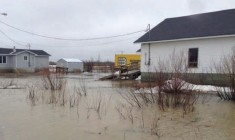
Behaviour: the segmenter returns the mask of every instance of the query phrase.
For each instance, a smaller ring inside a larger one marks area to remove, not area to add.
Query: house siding
[[[83,63],[81,62],[69,62],[68,65],[68,71],[70,72],[74,72],[79,69],[79,70],[83,71]]]
[[[35,69],[42,69],[50,67],[49,66],[49,56],[36,56],[35,59]]]
[[[57,66],[62,67],[68,68],[68,72],[74,72],[79,69],[82,71],[83,71],[83,62],[68,62],[63,59],[61,59],[57,61]]]
[[[153,43],[150,44],[150,66],[146,65],[146,61],[148,61],[149,49],[149,44],[142,44],[141,47],[141,70],[142,80],[145,81],[148,79],[149,75],[148,73],[154,74],[156,71],[157,66],[158,68],[158,62],[164,60],[170,60],[170,56],[171,56],[173,52],[178,53],[182,52],[182,51],[186,53],[186,56],[188,56],[188,52],[189,48],[198,48],[198,67],[196,68],[191,68],[194,73],[198,74],[198,77],[205,77],[210,73],[215,73],[211,71],[211,69],[215,63],[219,63],[223,57],[229,54],[231,54],[232,49],[235,47],[235,37],[221,37],[221,38],[199,39],[192,40],[176,41]],[[168,72],[170,71],[166,71],[166,73]],[[154,76],[149,76],[152,77]]]
[[[14,62],[13,56],[6,56],[5,54],[6,58],[6,63],[0,63],[0,69],[3,70],[8,70],[13,68],[15,63]],[[2,55],[0,55],[0,56],[4,56]]]
[[[21,53],[16,56],[17,61],[16,64],[16,69],[19,69],[27,71],[32,71],[32,73],[35,69],[35,60],[34,62],[35,58],[35,55],[32,54],[27,52],[23,52],[25,53]],[[28,60],[24,60],[24,56],[27,56],[28,58]]]
[[[62,67],[66,67],[67,69],[68,65],[67,62],[65,60],[61,59],[58,61],[57,62],[57,66]]]
[[[0,56],[6,56],[6,63],[0,63],[0,71],[3,72],[9,72],[17,70],[18,71],[35,72],[35,70],[39,70],[44,68],[48,68],[49,66],[49,57],[50,55],[42,50],[32,50],[16,49],[14,52],[12,49],[4,48],[0,48]],[[28,57],[27,58],[25,61],[24,57]]]
[[[230,54],[233,47],[234,49],[235,45],[235,37],[227,37],[225,38],[221,38],[201,39],[197,40],[177,41],[167,42],[155,43],[151,43],[150,46],[150,56],[151,62],[150,66],[146,65],[145,62],[147,61],[148,57],[149,49],[149,45],[147,44],[142,44],[141,47],[141,72],[155,72],[159,59],[162,60],[170,60],[170,54],[171,56],[174,50],[176,54],[177,53],[184,51],[182,52],[188,53],[188,49],[191,48],[198,48],[198,67],[192,69],[197,73],[206,73],[210,72],[210,68],[212,67],[214,63],[218,63],[224,56]],[[188,54],[185,55],[188,56]]]

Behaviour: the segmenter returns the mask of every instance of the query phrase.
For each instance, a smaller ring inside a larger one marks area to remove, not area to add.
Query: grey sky
[[[85,38],[109,36],[127,33],[145,29],[149,23],[153,27],[166,18],[220,10],[235,8],[235,0],[0,0],[0,12],[4,12],[8,13],[8,16],[0,16],[0,20],[13,26],[32,32],[44,35],[65,38]],[[128,36],[116,38],[90,41],[61,41],[42,38],[24,33],[10,28],[0,23],[0,30],[4,32],[13,39],[22,44],[30,43],[32,49],[43,49],[52,55],[51,60],[56,60],[63,57],[70,57],[79,58],[83,60],[92,58],[97,59],[100,54],[101,60],[109,60],[113,61],[115,53],[135,53],[136,50],[140,48],[140,44],[132,44],[139,37],[145,33],[143,32]],[[4,35],[0,34],[0,47],[9,47],[16,46],[16,48],[25,48],[27,47],[16,44],[5,37]]]

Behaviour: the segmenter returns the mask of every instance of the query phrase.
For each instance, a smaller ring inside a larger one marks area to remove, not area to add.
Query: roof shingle
[[[34,50],[20,49],[16,49],[14,53],[12,48],[0,48],[0,54],[8,55],[12,54],[13,55],[24,51],[28,51],[34,53],[34,54],[42,56],[42,55],[46,55],[50,56],[51,55],[46,52],[42,50]]]
[[[182,39],[192,38],[207,37],[217,36],[230,35],[235,35],[235,9],[229,9],[231,10],[226,10],[214,12],[200,14],[188,16],[179,17],[166,19],[151,30],[134,42],[136,43],[146,42],[159,41],[173,40]]]

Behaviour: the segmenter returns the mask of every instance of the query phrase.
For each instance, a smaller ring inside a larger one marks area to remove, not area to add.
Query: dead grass
[[[42,74],[42,82],[43,86],[46,90],[49,89],[52,91],[58,90],[62,90],[66,85],[67,80],[63,77],[64,75],[60,73],[52,73],[48,70],[44,70]]]
[[[216,63],[214,63],[214,65],[211,71],[212,73],[212,82],[213,80],[216,84],[217,79],[218,80],[223,83],[225,83],[227,87],[223,86],[224,87],[217,88],[217,95],[223,100],[228,100],[235,101],[235,49],[234,47],[231,51],[231,54],[222,57],[220,62]],[[213,73],[215,72],[216,74]]]
[[[34,106],[35,106],[37,102],[39,99],[36,87],[35,86],[31,86],[29,87],[28,88],[28,92],[27,99],[33,107]]]

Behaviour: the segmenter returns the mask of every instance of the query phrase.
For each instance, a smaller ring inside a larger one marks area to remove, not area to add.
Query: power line
[[[89,46],[95,46],[106,45],[114,43],[121,42],[129,40],[136,38],[137,37],[130,37],[132,38],[127,38],[125,39],[112,41],[103,43],[96,44],[88,45]]]
[[[4,32],[1,30],[0,31],[6,38],[7,38],[11,41],[15,43],[16,44],[23,46],[27,46],[25,45],[24,45],[16,41],[10,37]]]
[[[85,47],[83,46],[87,47],[91,47],[102,46],[106,46],[110,44],[122,42],[130,40],[135,38],[137,37],[133,37],[129,38],[120,40],[111,41],[102,43],[90,44],[78,45],[74,45],[70,46],[72,45],[61,46],[55,45],[57,46],[47,45],[45,44],[31,43],[32,45],[36,45],[48,47],[72,47],[70,48],[79,47]],[[24,43],[26,43],[25,41]]]
[[[16,30],[26,33],[37,36],[44,38],[46,38],[58,40],[76,41],[84,41],[95,40],[106,39],[115,38],[119,37],[126,36],[134,34],[145,31],[147,29],[131,32],[127,33],[118,35],[108,36],[101,37],[85,38],[65,38],[55,37],[43,35],[27,31],[13,26],[6,23],[2,21],[0,21],[0,23],[1,23]]]
[[[120,40],[116,40],[102,43],[89,44],[85,44],[86,47],[102,46],[105,46],[109,44],[122,42],[125,41],[133,39],[137,37],[137,36],[133,37]],[[18,42],[26,43],[28,42],[18,41],[17,41],[11,38],[11,37],[1,30],[0,29],[0,33],[1,33],[8,39],[16,44],[20,45],[25,47],[26,46],[28,45],[24,45]],[[47,46],[47,45],[34,43],[30,43],[32,44],[44,46]],[[79,45],[74,45],[72,46],[65,46],[68,47],[81,47],[80,45],[78,46]],[[48,46],[50,47],[55,47],[55,46]],[[57,47],[59,46],[56,46],[56,48]],[[84,46],[83,44],[82,46]]]
[[[88,44],[84,45],[87,47],[101,46],[105,46],[113,43],[117,43],[133,39],[137,37],[137,36],[133,37],[120,40],[116,40],[102,43]],[[1,33],[8,39],[16,44],[26,47],[24,46],[27,46],[20,43],[18,42],[26,43],[28,42],[18,41],[17,41],[11,38],[11,37],[1,30],[0,29],[0,33]],[[30,43],[32,44],[44,46],[47,46],[47,45],[34,43]],[[73,46],[65,46],[68,47],[82,47],[79,45],[75,45]],[[59,47],[57,46],[48,46],[50,47]],[[84,46],[83,44],[82,46]]]

